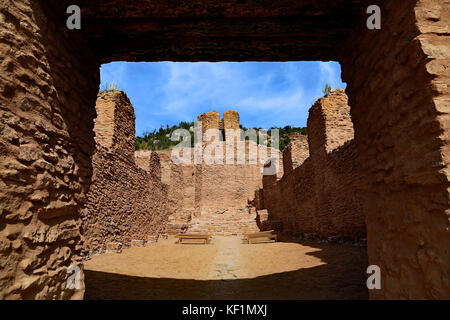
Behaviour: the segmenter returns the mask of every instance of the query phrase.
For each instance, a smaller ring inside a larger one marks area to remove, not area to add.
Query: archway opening
[[[86,298],[196,299],[209,298],[235,299],[368,298],[365,283],[366,254],[364,216],[355,192],[356,174],[353,169],[354,161],[353,129],[347,100],[340,77],[340,65],[333,62],[161,63],[113,63],[102,66],[102,81],[96,107],[95,132],[97,147],[93,159],[93,179],[83,219],[86,258],[85,267]],[[245,244],[247,234],[261,234],[273,229],[276,243]],[[207,245],[177,244],[179,235],[211,235]],[[208,163],[208,131],[215,130],[222,159],[213,150],[213,161]],[[277,156],[276,171],[267,173],[265,166]],[[184,152],[190,152],[192,162],[177,162]],[[187,134],[189,144],[179,147],[183,131]],[[201,150],[202,160],[196,163],[195,151]],[[205,140],[197,150],[199,135]],[[237,148],[241,141],[245,148]],[[232,162],[227,155],[232,152]],[[244,152],[241,162],[239,152]]]

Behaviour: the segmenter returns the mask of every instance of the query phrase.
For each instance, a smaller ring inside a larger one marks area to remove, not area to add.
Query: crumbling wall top
[[[116,91],[104,91],[99,93],[96,105],[97,117],[95,121],[94,131],[96,136],[95,139],[97,144],[110,148],[123,154],[130,159],[134,159],[135,139],[135,118],[134,109],[127,95],[122,91],[114,90]]]
[[[350,108],[348,104],[348,99],[343,89],[334,90],[324,97],[318,100],[309,110],[308,125],[308,140],[311,157],[324,152],[329,153],[346,142],[354,138],[353,124],[350,115]]]
[[[239,117],[239,113],[232,110],[228,110],[223,113],[223,119],[220,118],[220,114],[218,112],[214,111],[206,113],[200,115],[197,119],[202,122],[202,132],[204,133],[210,129],[218,129],[222,131],[222,134],[224,134],[223,139],[227,141],[226,132],[227,129],[237,130],[240,128]],[[230,133],[230,137],[232,136]]]
[[[223,113],[223,129],[239,129],[239,113],[235,111],[231,110],[228,110]]]
[[[220,114],[216,111],[211,111],[213,112],[204,113],[197,117],[197,121],[201,121],[202,125],[202,131],[203,133],[210,129],[220,129]]]

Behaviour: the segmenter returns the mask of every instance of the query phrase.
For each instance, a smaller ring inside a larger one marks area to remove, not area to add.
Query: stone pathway
[[[245,277],[245,273],[240,262],[240,251],[238,247],[242,245],[241,241],[241,237],[237,236],[232,237],[228,237],[214,236],[213,241],[218,248],[217,254],[212,264],[210,272],[208,278],[212,280],[230,280],[237,279]]]

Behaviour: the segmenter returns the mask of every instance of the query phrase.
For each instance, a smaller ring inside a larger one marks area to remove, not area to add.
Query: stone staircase
[[[228,212],[210,214],[192,218],[188,225],[187,233],[196,233],[228,236],[247,233],[258,232],[259,230],[256,221],[256,213],[248,213],[248,210],[243,209],[239,209]]]

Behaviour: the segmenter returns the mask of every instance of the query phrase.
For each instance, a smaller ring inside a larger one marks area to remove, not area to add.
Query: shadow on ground
[[[95,271],[85,270],[85,278],[86,288],[85,299],[162,299],[166,300],[197,299],[203,300],[218,299],[253,299],[257,300],[264,299],[290,300],[301,299],[368,299],[366,284],[367,274],[365,273],[367,264],[366,248],[361,248],[358,254],[352,256],[352,261],[348,261],[348,257],[337,255],[333,245],[307,244],[320,250],[309,254],[321,259],[325,264],[314,267],[267,275],[249,279],[225,280],[201,280],[139,277]],[[273,263],[284,263],[274,259]]]

